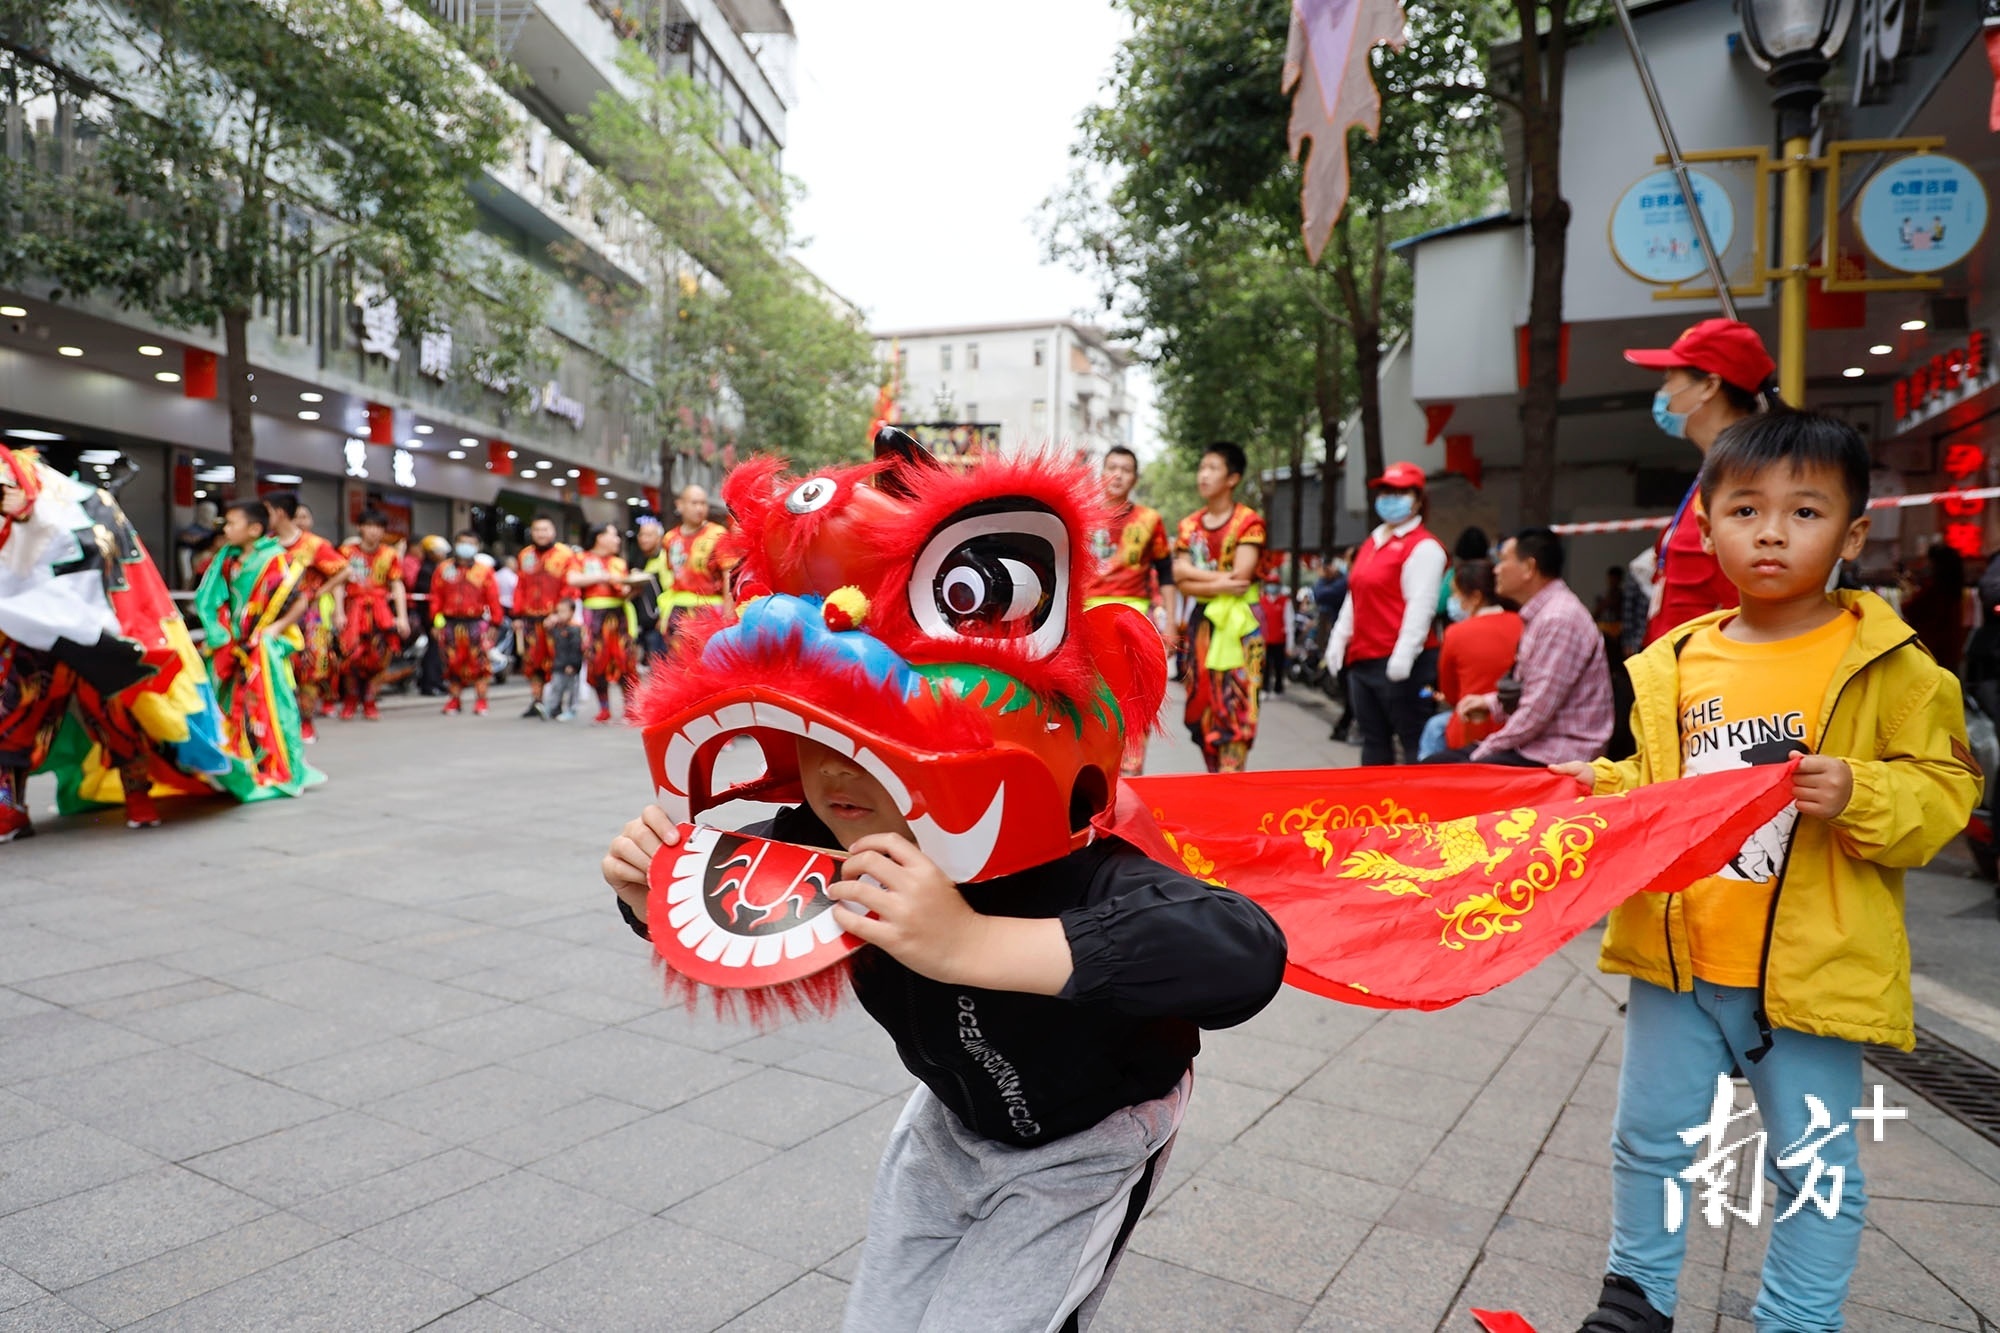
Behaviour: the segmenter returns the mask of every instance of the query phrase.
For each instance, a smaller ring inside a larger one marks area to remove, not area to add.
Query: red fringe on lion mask
[[[1165,690],[1165,660],[1157,631],[1124,605],[1082,606],[1100,495],[1094,477],[1071,461],[1035,456],[990,458],[966,471],[947,470],[901,430],[879,432],[876,462],[789,477],[778,459],[752,459],[729,475],[722,492],[738,527],[727,541],[740,560],[737,613],[717,609],[683,631],[671,668],[654,672],[636,708],[659,801],[683,825],[726,800],[801,802],[795,743],[804,736],[845,753],[890,791],[923,850],[959,883],[994,878],[1055,860],[1091,838],[1091,819],[1112,808],[1126,727],[1150,727]],[[648,919],[671,983],[689,999],[708,987],[720,1008],[746,1007],[753,1018],[837,1003],[854,941],[834,927],[824,889],[834,862],[730,835],[709,835],[656,859]],[[730,784],[715,771],[725,745],[742,736],[762,752],[761,772]]]

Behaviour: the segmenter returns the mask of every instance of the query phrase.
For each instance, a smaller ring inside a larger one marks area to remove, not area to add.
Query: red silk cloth
[[[1748,836],[1790,802],[1790,763],[1685,778],[1612,796],[1582,797],[1576,780],[1540,769],[1467,765],[1142,777],[1122,781],[1117,805],[1098,825],[1167,864],[1248,895],[1271,913],[1288,937],[1288,983],[1331,999],[1372,1007],[1436,1009],[1491,990],[1525,973],[1636,891],[1678,891],[1723,867]]]

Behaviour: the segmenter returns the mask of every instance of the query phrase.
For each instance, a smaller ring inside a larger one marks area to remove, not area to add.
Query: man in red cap
[[[1738,321],[1716,318],[1696,323],[1665,349],[1627,349],[1623,357],[1633,364],[1664,372],[1652,406],[1654,422],[1669,436],[1690,441],[1704,456],[1724,429],[1777,403],[1768,386],[1776,366],[1755,330]],[[1738,602],[1737,590],[1723,575],[1713,555],[1704,551],[1694,510],[1699,501],[1692,485],[1671,523],[1652,548],[1650,578],[1641,578],[1641,586],[1651,585],[1646,644],[1681,623]]]
[[[1434,675],[1436,640],[1432,629],[1447,561],[1446,549],[1426,527],[1425,473],[1419,465],[1404,461],[1392,464],[1369,483],[1379,525],[1356,549],[1349,577],[1349,591],[1329,639],[1325,662],[1336,671],[1345,665],[1352,713],[1362,737],[1362,764],[1375,765],[1397,763],[1396,745],[1401,741],[1403,762],[1415,764],[1427,711],[1418,694]]]

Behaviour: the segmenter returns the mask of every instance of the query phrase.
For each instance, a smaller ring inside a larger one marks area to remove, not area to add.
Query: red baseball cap
[[[1400,461],[1387,466],[1382,474],[1368,482],[1368,486],[1396,489],[1423,489],[1426,482],[1425,472],[1418,464],[1406,461]]]
[[[1717,317],[1699,322],[1685,331],[1667,349],[1626,349],[1623,354],[1629,363],[1659,371],[1684,366],[1715,375],[1740,389],[1753,393],[1762,389],[1776,368],[1757,331],[1742,322]]]

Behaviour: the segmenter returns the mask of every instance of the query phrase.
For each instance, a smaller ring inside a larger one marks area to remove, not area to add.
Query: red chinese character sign
[[[1939,351],[1895,382],[1892,389],[1892,403],[1897,432],[1901,434],[2000,381],[1992,354],[1990,334],[1984,329],[1971,332],[1963,345]]]

